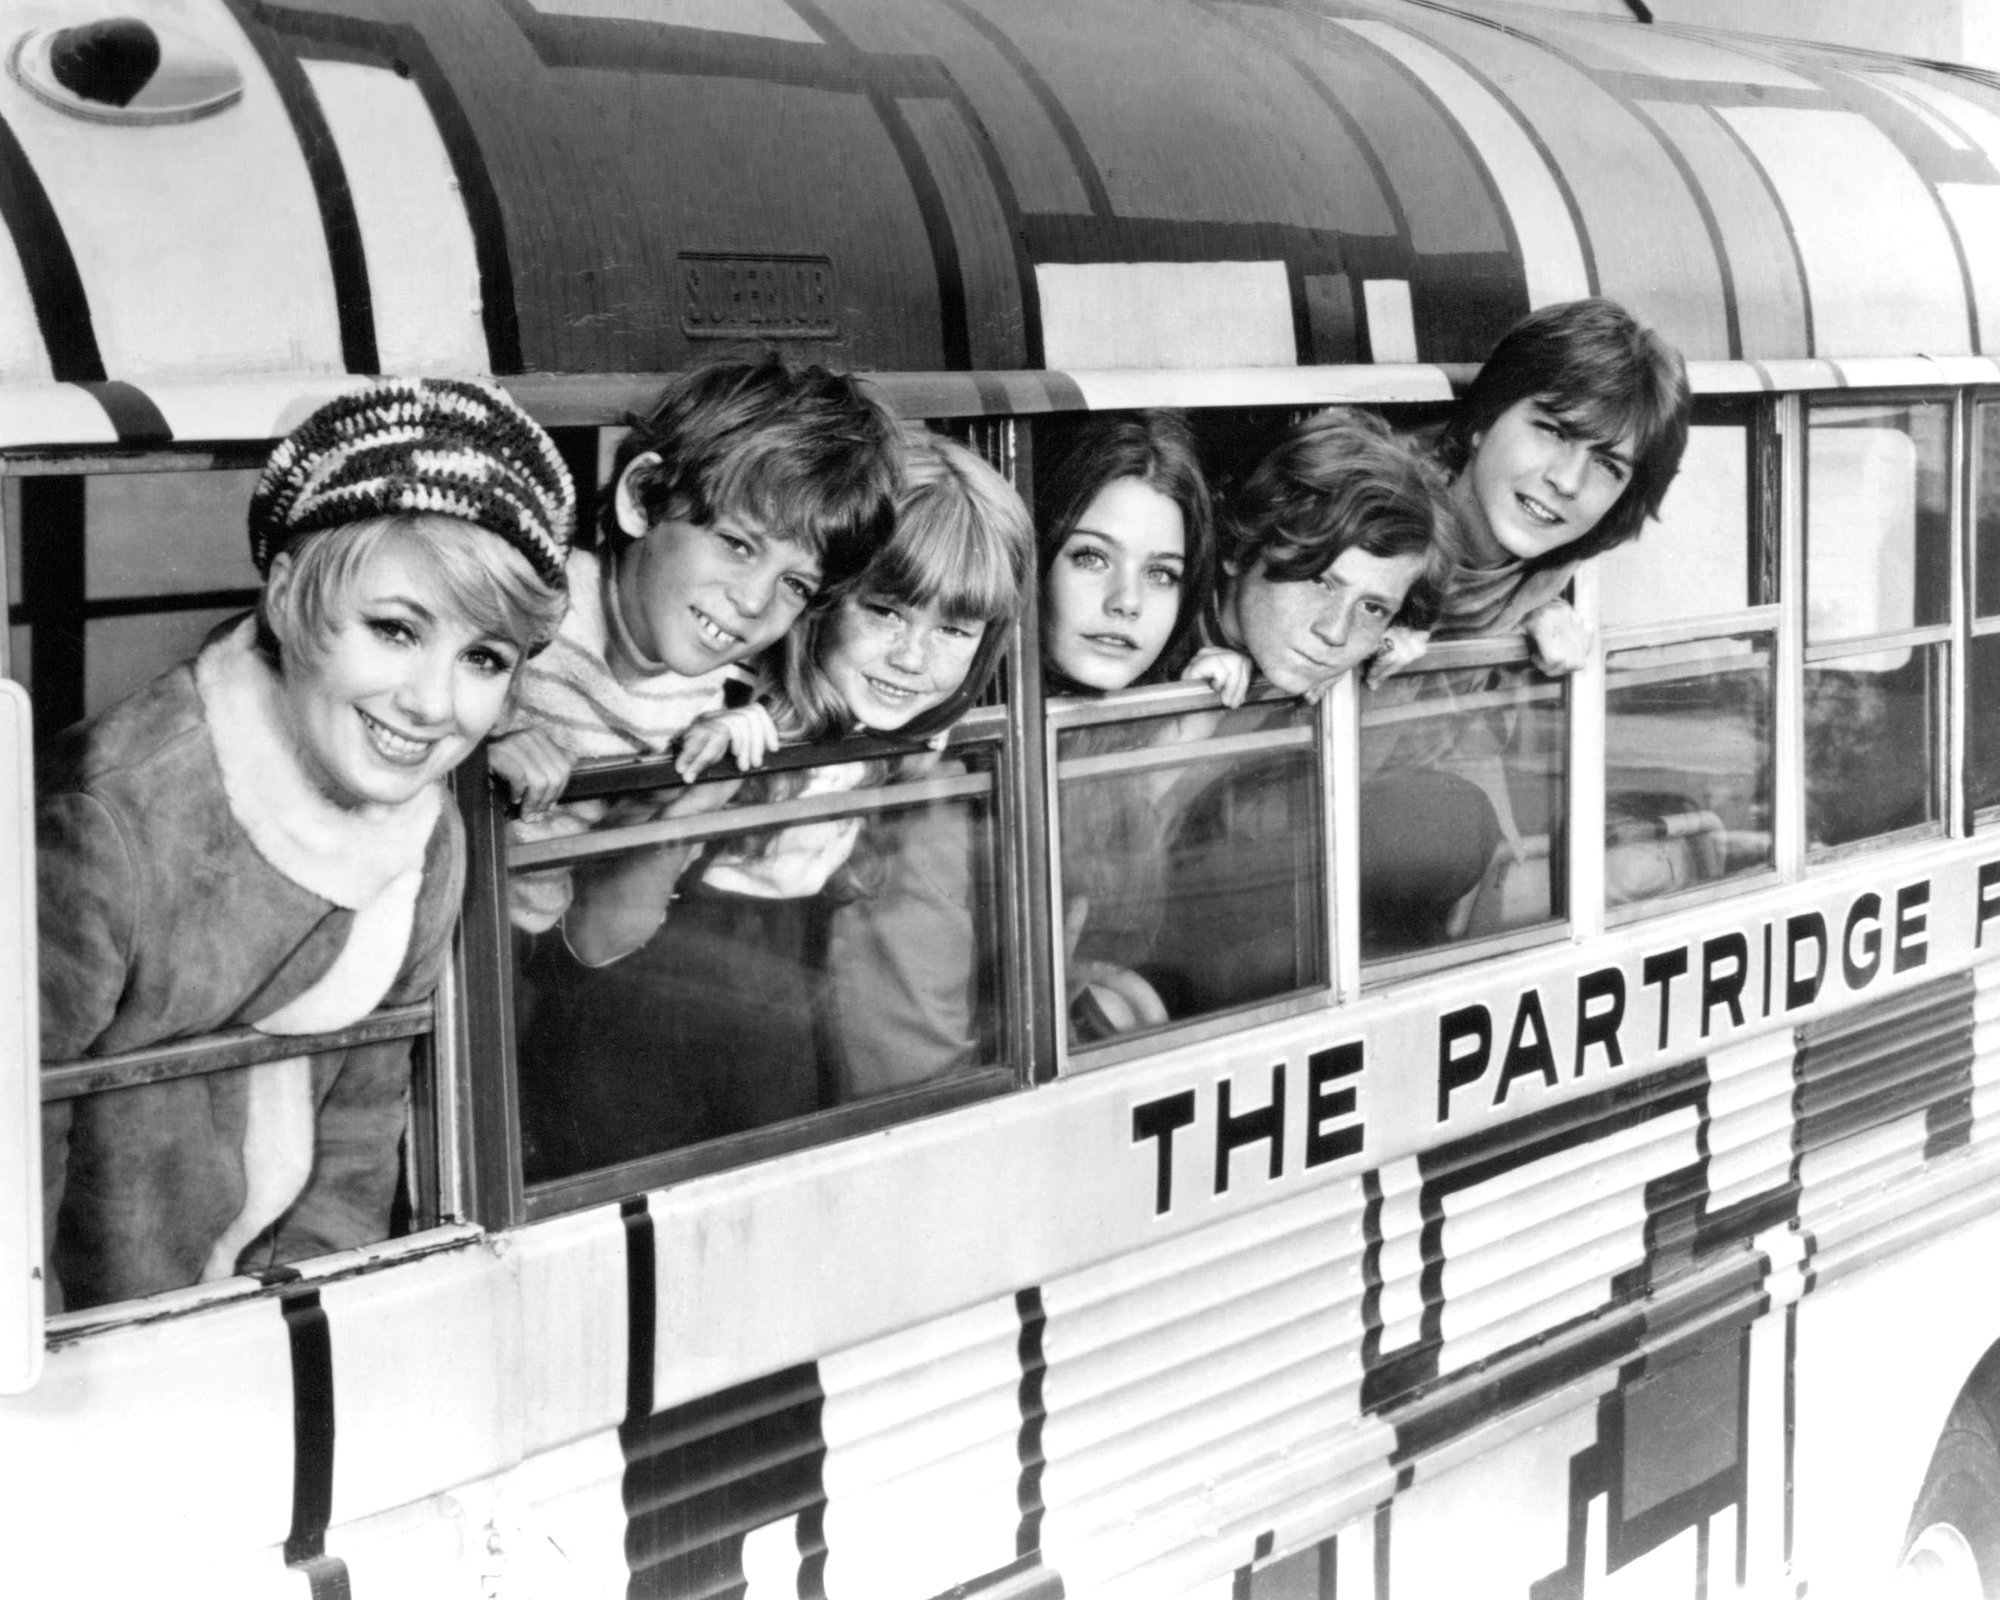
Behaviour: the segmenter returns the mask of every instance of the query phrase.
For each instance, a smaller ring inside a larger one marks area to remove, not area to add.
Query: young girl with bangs
[[[1039,554],[1044,680],[1048,694],[1090,697],[1182,678],[1207,681],[1233,708],[1246,694],[1252,672],[1246,656],[1202,643],[1202,619],[1214,601],[1217,567],[1213,507],[1190,427],[1179,412],[1156,410],[1096,421],[1082,435],[1051,477],[1041,503]],[[1170,814],[1156,780],[1109,779],[1071,786],[1062,800],[1064,929],[1073,1036],[1079,1040],[1167,1020],[1164,1004],[1136,969],[1151,951],[1164,908],[1164,872]],[[1065,740],[1064,754],[1100,754],[1141,747],[1161,737],[1158,723],[1106,724]]]
[[[570,1013],[567,1024],[601,1062],[631,1062],[623,1073],[595,1072],[572,1102],[574,1117],[551,1171],[576,1170],[784,1121],[819,1109],[823,1096],[815,1034],[828,915],[848,896],[822,896],[864,836],[862,818],[850,817],[732,837],[706,850],[664,900],[572,909],[571,936],[609,947],[640,945],[634,956],[597,970],[588,1008]],[[751,705],[706,713],[681,738],[676,765],[684,777],[695,779],[726,752],[752,770],[780,745],[873,735],[921,741],[938,737],[974,703],[993,675],[1025,582],[1030,532],[1026,511],[1005,479],[963,445],[908,427],[900,437],[901,486],[890,539],[865,569],[801,618],[764,669],[762,694]],[[735,804],[844,793],[912,777],[938,765],[932,752],[708,783]],[[621,926],[575,925],[609,913]]]

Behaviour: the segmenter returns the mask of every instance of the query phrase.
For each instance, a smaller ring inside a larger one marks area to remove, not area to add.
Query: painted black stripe
[[[85,715],[85,597],[86,591],[85,482],[74,476],[28,477],[20,479],[22,610],[30,627],[28,655],[38,725],[49,730],[65,728]]]
[[[305,1573],[308,1580],[310,1600],[352,1600],[352,1590],[349,1572],[342,1557],[320,1556],[299,1564],[298,1569]]]
[[[1737,147],[1769,197],[1773,211],[1782,226],[1800,290],[1805,340],[1805,354],[1809,359],[1817,353],[1817,343],[1811,284],[1793,222],[1778,190],[1768,171],[1736,128],[1717,112],[1711,111],[1714,122]]]
[[[151,398],[130,383],[119,381],[92,381],[78,384],[97,401],[113,424],[121,444],[157,444],[171,442],[175,436],[165,417]]]
[[[853,93],[868,87],[863,65],[849,52],[816,43],[617,18],[541,14],[526,0],[500,0],[501,6],[543,63],[552,67],[636,73],[746,79],[770,84]]]
[[[1605,88],[1625,99],[1694,105],[1715,108],[1779,108],[1823,111],[1832,108],[1825,93],[1809,89],[1714,80],[1679,80],[1638,72],[1606,71],[1592,74]],[[1741,41],[1733,41],[1731,47],[1741,52]]]
[[[919,143],[896,102],[895,91],[872,73],[865,92],[902,166],[925,231],[932,258],[937,291],[942,365],[956,371],[972,367],[968,299],[958,246],[944,197]],[[815,0],[788,0],[793,10],[833,45],[859,60],[861,55]]]
[[[1932,128],[1891,96],[1827,69],[1815,68],[1809,75],[1827,85],[1841,107],[1861,117],[1887,137],[1919,177],[1952,246],[1958,269],[1968,329],[1968,353],[1983,350],[1979,305],[1973,271],[1958,224],[1944,199],[1941,185],[1947,182],[1991,183],[1994,174],[1991,163],[1979,154],[1976,166],[1948,147]]]
[[[1381,70],[1398,77],[1412,93],[1431,107],[1439,124],[1458,145],[1486,193],[1493,214],[1505,237],[1508,258],[1520,280],[1525,304],[1525,269],[1521,236],[1494,173],[1478,147],[1444,101],[1417,72],[1388,49],[1357,33],[1353,41],[1358,50],[1371,58]]]
[[[491,371],[502,376],[524,371],[518,310],[504,215],[496,186],[466,110],[424,36],[414,26],[380,24],[348,17],[301,11],[270,12],[266,7],[271,30],[306,46],[305,54],[393,71],[413,81],[422,96],[450,162],[473,241],[481,288],[481,312]]]
[[[1010,172],[976,107],[958,84],[947,77],[950,100],[975,140],[991,194],[1003,218],[1013,255],[1022,319],[1022,364],[1031,369],[1041,368],[1045,361],[1042,320],[1036,264],[1028,251],[1021,205]]]
[[[286,1297],[280,1302],[288,1333],[293,1388],[294,1458],[293,1517],[283,1551],[288,1565],[299,1565],[324,1555],[324,1538],[331,1514],[335,1442],[334,1383],[329,1323],[315,1288]]]
[[[526,370],[504,213],[497,189],[468,115],[428,46],[410,29],[397,29],[398,41],[430,112],[453,169],[473,240],[481,288],[481,310],[491,369],[494,374],[515,374]]]
[[[1585,270],[1586,293],[1593,296],[1601,293],[1600,276],[1590,235],[1579,202],[1568,179],[1534,122],[1502,87],[1502,81],[1474,63],[1471,59],[1432,35],[1424,40],[1476,80],[1508,115],[1535,150],[1562,199],[1572,225]],[[1530,38],[1514,29],[1485,18],[1466,19],[1521,40]]]
[[[628,1347],[627,1420],[635,1422],[651,1416],[654,1405],[654,1374],[657,1319],[655,1234],[646,1199],[642,1195],[622,1202],[626,1240],[628,1307]]]
[[[1038,1286],[1018,1291],[1015,1304],[1020,1322],[1017,1350],[1021,1374],[1018,1397],[1021,1421],[1016,1450],[1020,1466],[1017,1494],[1020,1517],[1016,1541],[1017,1558],[1025,1558],[1038,1551],[1044,1508],[1041,1489],[1044,1460],[1042,1434],[1045,1412],[1043,1389],[1045,1362],[1042,1345],[1045,1317]]]
[[[368,273],[358,217],[342,159],[312,87],[292,47],[280,36],[276,23],[290,16],[258,0],[226,0],[265,66],[293,128],[308,169],[320,214],[334,286],[344,365],[350,373],[375,374],[380,370]]]
[[[1343,128],[1373,177],[1394,224],[1397,241],[1406,259],[1406,276],[1414,281],[1421,258],[1414,244],[1406,208],[1373,141],[1358,119],[1344,106],[1328,84],[1303,60],[1286,50],[1283,55],[1312,94]]]
[[[10,126],[0,117],[0,215],[13,239],[55,379],[62,381],[101,381],[105,376],[89,304],[78,267],[52,203]]]
[[[1015,72],[1048,119],[1069,158],[1094,215],[1105,220],[1114,216],[1114,207],[1100,171],[1075,122],[1046,79],[1008,35],[964,0],[943,0],[946,7],[989,42]]]
[[[1598,82],[1650,134],[1683,181],[1701,219],[1717,264],[1724,311],[1726,348],[1729,359],[1740,359],[1743,355],[1737,288],[1719,219],[1683,152],[1633,94],[1621,91],[1607,80],[1610,75],[1598,73],[1568,52],[1540,39],[1532,41],[1580,75]]]

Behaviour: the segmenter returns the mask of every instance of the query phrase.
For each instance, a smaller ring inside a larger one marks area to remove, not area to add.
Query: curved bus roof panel
[[[0,75],[0,381],[157,383],[379,372],[660,373],[750,340],[843,367],[905,373],[1103,372],[1468,363],[1530,306],[1596,292],[1624,300],[1698,360],[1765,362],[2000,353],[2000,91],[1989,76],[1876,55],[1508,5],[1381,0],[488,0],[81,1],[11,7],[0,53],[55,23],[127,18],[167,28],[242,77],[238,99],[193,121],[134,127],[80,119]]]

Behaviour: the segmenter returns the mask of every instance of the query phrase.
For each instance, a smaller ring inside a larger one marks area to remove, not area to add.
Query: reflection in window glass
[[[1565,686],[1526,666],[1407,674],[1364,696],[1361,739],[1360,844],[1362,958],[1394,956],[1552,921],[1567,911],[1562,869],[1567,780]]]
[[[148,683],[156,676],[197,653],[208,632],[243,608],[214,610],[168,611],[92,620],[85,623],[85,712],[95,713]]]
[[[1762,602],[1753,589],[1749,504],[1750,431],[1745,424],[1694,426],[1682,465],[1664,501],[1658,526],[1649,525],[1643,538],[1625,544],[1600,557],[1600,616],[1606,626],[1641,625],[1714,615]]]
[[[246,534],[248,503],[258,475],[254,470],[112,474],[86,479],[87,589],[92,599],[254,589],[259,585]]]
[[[858,799],[872,803],[907,788],[895,806],[720,837],[699,845],[651,843],[635,832],[632,848],[571,866],[517,874],[517,903],[546,901],[551,881],[568,877],[573,893],[562,923],[516,940],[516,1027],[526,1181],[547,1181],[803,1118],[823,1110],[989,1065],[999,1059],[1000,966],[990,759],[921,759],[900,769],[885,794],[874,771]],[[591,953],[590,918],[649,896],[659,925],[636,949],[598,965],[584,965],[572,947]],[[572,824],[630,830],[666,816],[690,791],[672,788],[575,808]],[[839,775],[853,764],[815,769],[802,798],[854,788]]]
[[[1973,812],[2000,805],[2000,635],[1988,635],[1971,640],[1969,692],[1967,710],[1967,772],[1968,806]]]
[[[1815,405],[1809,412],[1807,475],[1807,642],[1863,638],[1946,621],[1949,614],[1949,408],[1941,402]]]
[[[1605,896],[1610,906],[1651,899],[1772,865],[1774,657],[1769,636],[1718,639],[1614,653],[1608,660]]]
[[[1982,401],[1975,408],[1977,492],[1975,509],[1975,614],[1982,617],[2000,615],[2000,401]]]
[[[1324,928],[1323,826],[1313,712],[1293,701],[1068,730],[1059,736],[1059,821],[1073,1045],[1277,998],[1328,982]]]
[[[1932,645],[1862,654],[1805,668],[1807,823],[1809,848],[1826,849],[1908,828],[1937,824],[1941,817],[1938,774],[1943,770],[1937,732],[1944,688],[1945,645]]]

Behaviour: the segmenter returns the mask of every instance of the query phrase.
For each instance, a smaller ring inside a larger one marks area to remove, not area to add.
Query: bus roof
[[[366,7],[229,5],[223,0],[103,0],[93,9],[149,23],[163,63],[137,114],[51,67],[79,6],[10,6],[0,87],[0,207],[15,249],[0,265],[0,384],[91,384],[116,436],[244,437],[244,422],[175,425],[149,394],[227,391],[259,380],[296,398],[358,373],[433,371],[528,374],[586,419],[610,420],[620,387],[595,375],[663,373],[749,340],[847,369],[938,376],[939,409],[1005,411],[1099,402],[1062,374],[1381,367],[1386,398],[1437,386],[1531,306],[1600,292],[1626,302],[1697,361],[1749,364],[1975,356],[2000,347],[2000,95],[1984,75],[1898,58],[1495,3],[1450,6],[1403,0],[845,0],[660,0],[650,7],[571,0],[386,0]]]

